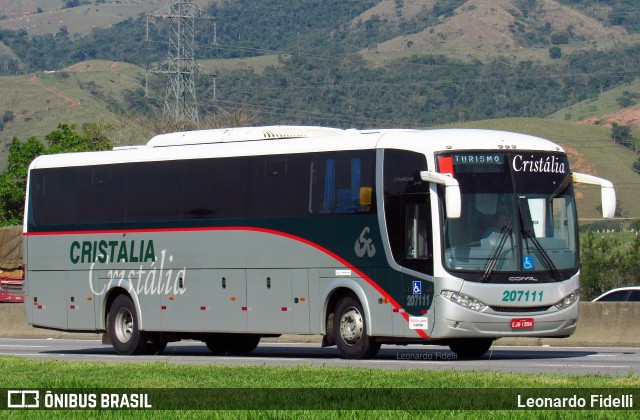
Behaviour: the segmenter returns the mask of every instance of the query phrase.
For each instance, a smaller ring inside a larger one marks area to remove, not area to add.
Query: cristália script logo
[[[367,257],[372,257],[376,254],[376,249],[372,239],[368,236],[370,232],[370,227],[365,227],[359,236],[355,243],[354,250],[355,254],[359,257],[364,257],[366,253]]]

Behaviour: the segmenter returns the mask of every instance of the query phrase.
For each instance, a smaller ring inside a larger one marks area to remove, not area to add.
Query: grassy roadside
[[[226,366],[175,364],[162,362],[152,363],[125,363],[38,361],[9,356],[0,356],[0,381],[4,386],[56,388],[278,388],[419,388],[423,387],[438,388],[546,388],[589,388],[634,387],[640,386],[640,377],[634,374],[619,377],[534,374],[516,374],[496,372],[477,372],[405,369],[391,370],[359,368],[313,367],[306,366],[284,367],[258,366]]]
[[[622,377],[552,375],[423,370],[385,370],[377,369],[314,367],[268,367],[177,365],[166,363],[88,363],[53,361],[36,361],[3,355],[0,359],[0,380],[3,388],[20,389],[61,389],[88,390],[102,388],[125,390],[132,392],[154,389],[184,391],[184,388],[199,389],[225,389],[239,392],[237,398],[270,398],[287,387],[283,410],[182,410],[160,411],[122,410],[78,410],[0,411],[0,417],[13,418],[24,418],[26,413],[30,418],[86,418],[90,412],[91,417],[118,418],[130,417],[141,418],[325,418],[345,417],[350,418],[412,418],[419,417],[440,418],[582,418],[586,414],[580,410],[518,410],[514,401],[514,410],[476,410],[447,410],[423,411],[404,408],[411,404],[395,407],[393,399],[417,389],[429,388],[434,393],[415,396],[436,398],[441,395],[438,389],[448,392],[449,396],[466,402],[483,395],[498,397],[500,393],[508,394],[515,389],[541,389],[548,388],[558,390],[586,388],[602,389],[609,388],[636,389],[640,383],[640,378],[633,374]],[[343,391],[375,400],[372,405],[358,410],[287,410],[287,399],[292,400],[297,408],[301,399],[308,398],[314,393],[328,405]],[[587,415],[594,418],[628,418],[630,413],[623,411],[590,410]],[[388,407],[395,410],[368,410],[380,399],[389,399]]]

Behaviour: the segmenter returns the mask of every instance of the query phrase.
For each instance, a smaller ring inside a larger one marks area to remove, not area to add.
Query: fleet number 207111
[[[502,293],[502,302],[542,302],[543,296],[543,291],[534,291],[512,290],[504,290]]]

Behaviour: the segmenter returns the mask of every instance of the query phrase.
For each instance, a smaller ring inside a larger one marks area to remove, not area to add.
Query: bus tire
[[[109,321],[108,325],[109,333],[113,346],[117,353],[121,355],[128,355],[147,354],[150,349],[144,336],[139,329],[139,323],[134,303],[128,295],[119,295],[112,304],[109,313]]]
[[[494,339],[492,338],[477,338],[471,339],[457,339],[449,342],[448,344],[452,352],[456,353],[457,357],[460,359],[475,359],[484,355],[489,349],[493,343]]]
[[[248,353],[252,352],[258,345],[260,341],[260,336],[235,334],[229,334],[227,335],[219,335],[205,341],[205,343],[211,352],[215,355],[228,355]]]
[[[366,321],[363,308],[359,300],[354,295],[348,295],[341,298],[338,302],[335,308],[334,323],[334,340],[342,357],[348,359],[359,359],[370,358],[376,355],[380,348],[380,344],[374,338],[369,336],[367,332],[368,327]]]

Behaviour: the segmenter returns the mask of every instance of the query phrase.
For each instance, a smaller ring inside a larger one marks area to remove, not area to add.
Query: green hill
[[[61,71],[34,74],[22,76],[8,76],[0,77],[0,114],[10,111],[14,117],[4,124],[4,128],[0,133],[0,142],[7,145],[14,136],[24,140],[33,136],[42,139],[60,123],[81,124],[88,122],[113,124],[117,132],[116,141],[121,144],[142,143],[151,135],[136,124],[133,120],[113,111],[119,109],[124,101],[122,92],[141,88],[145,77],[144,69],[124,63],[101,61],[92,61],[79,63]],[[2,162],[4,162],[6,150],[2,150]]]
[[[12,109],[14,119],[6,123],[0,139],[5,144],[15,136],[23,140],[32,136],[42,138],[56,127],[60,122],[81,124],[85,122],[107,122],[115,125],[118,144],[142,144],[153,134],[138,124],[134,119],[113,111],[125,102],[123,93],[141,88],[146,73],[139,67],[123,63],[104,61],[88,61],[71,66],[63,71],[23,76],[10,76],[0,77],[0,114]],[[450,126],[495,129],[525,133],[547,138],[562,145],[569,154],[573,170],[593,174],[611,180],[616,187],[621,214],[630,217],[640,216],[640,201],[636,198],[640,185],[640,176],[632,171],[632,164],[638,158],[629,149],[614,143],[610,138],[610,128],[576,123],[555,119],[529,118],[508,118],[459,123]],[[579,186],[579,210],[582,218],[598,218],[599,190],[593,187]],[[220,70],[226,66],[222,61],[208,63],[207,67]],[[252,59],[246,66],[261,68],[261,64]],[[227,65],[231,67],[244,66],[237,59]]]
[[[31,35],[54,34],[59,32],[64,26],[70,34],[86,34],[95,28],[104,28],[127,19],[134,18],[143,13],[149,13],[159,9],[167,3],[163,0],[119,0],[115,2],[98,2],[94,1],[90,4],[86,1],[79,1],[76,7],[65,7],[66,2],[62,0],[10,0],[0,3],[0,29],[25,30]]]
[[[625,95],[625,91],[635,97],[640,97],[640,79],[632,83],[626,84],[604,92],[593,98],[580,102],[558,111],[548,117],[558,120],[562,120],[576,122],[590,119],[599,118],[619,113],[622,108],[620,101]]]

